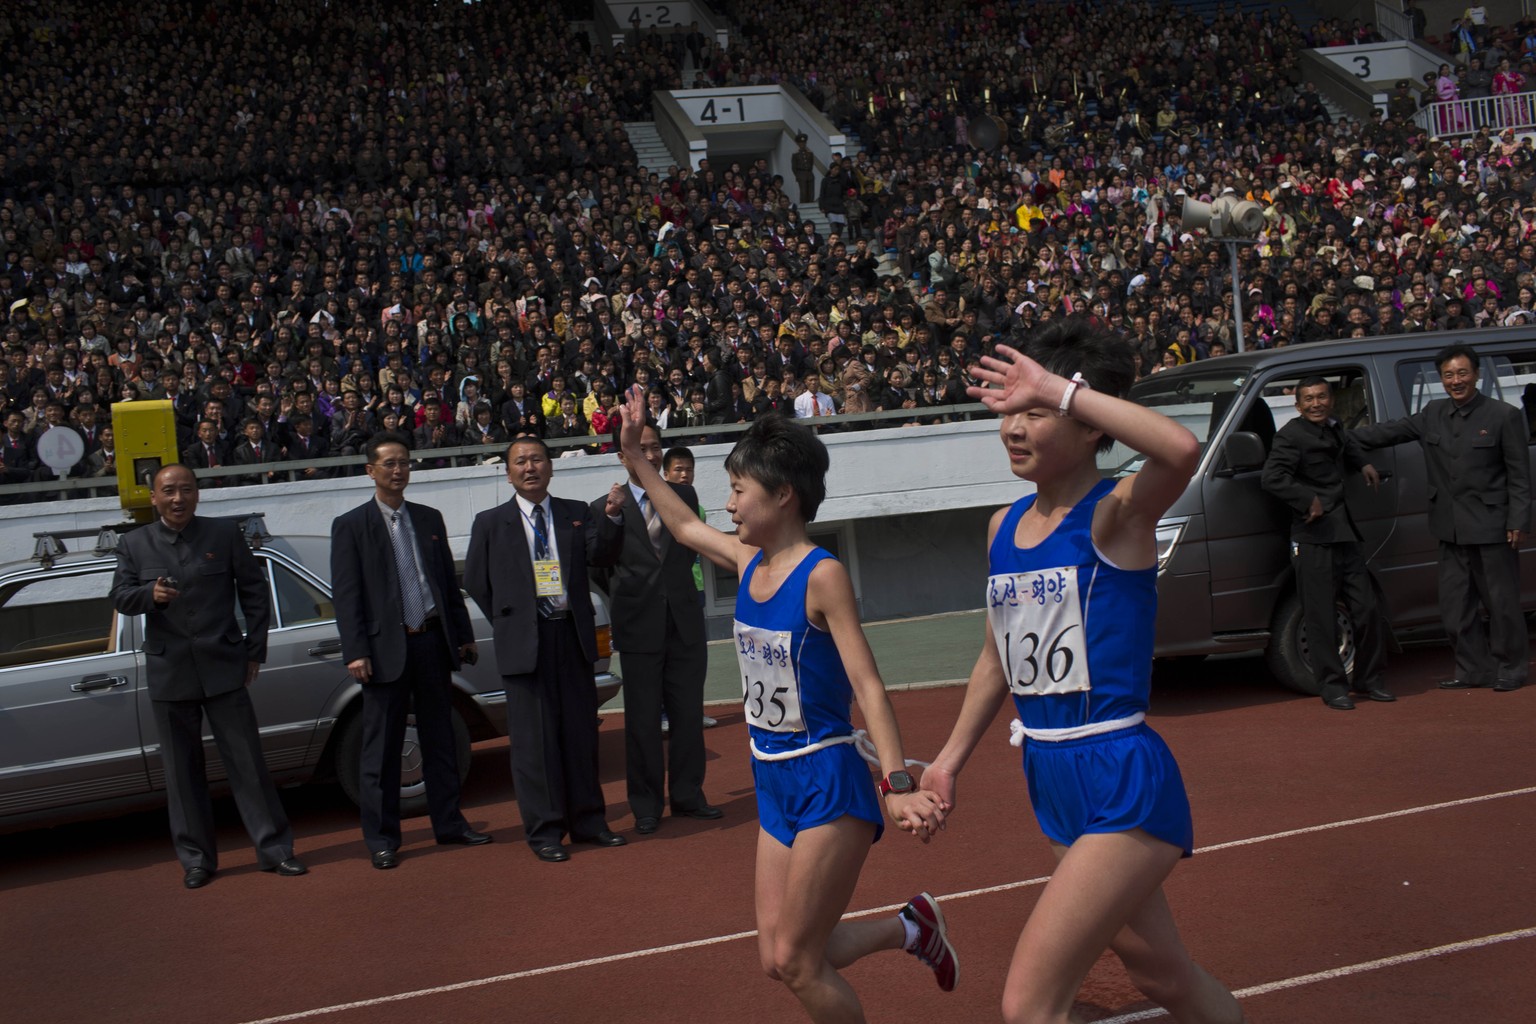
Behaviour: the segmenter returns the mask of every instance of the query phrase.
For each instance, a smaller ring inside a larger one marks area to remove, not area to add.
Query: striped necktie
[[[421,595],[417,566],[412,545],[406,528],[401,522],[400,512],[394,512],[390,518],[390,535],[395,558],[398,584],[401,596],[404,624],[411,630],[420,629],[425,619],[425,611]]]

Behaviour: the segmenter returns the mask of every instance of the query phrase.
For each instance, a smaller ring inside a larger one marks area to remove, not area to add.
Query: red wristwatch
[[[912,792],[917,788],[916,783],[911,774],[903,770],[896,770],[881,779],[878,785],[879,794],[883,797],[891,793],[903,794]]]

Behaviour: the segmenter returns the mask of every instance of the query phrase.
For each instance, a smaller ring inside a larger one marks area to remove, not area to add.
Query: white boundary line
[[[1234,991],[1233,995],[1240,999],[1303,986],[1455,953],[1483,948],[1510,941],[1536,938],[1536,927],[1532,927],[1448,944],[1254,986]],[[1159,1008],[1103,1019],[1097,1024],[1123,1024],[1160,1018],[1168,1015],[1165,1010]]]
[[[756,937],[756,929],[729,934],[464,981],[263,1018],[244,1024],[279,1024],[414,999],[726,943]],[[1493,935],[1255,986],[1233,993],[1239,998],[1251,996],[1508,941],[1536,936],[1536,927]],[[1501,799],[1536,794],[1536,786],[1459,799],[1300,828],[1197,848],[1195,853],[1209,853],[1276,840]],[[1051,876],[1039,877],[959,892],[943,897],[944,902],[1043,885]],[[1164,1010],[1156,1009],[1104,1020],[1099,1024],[1124,1024],[1164,1016]],[[901,903],[853,912],[845,917],[858,918],[899,911]]]

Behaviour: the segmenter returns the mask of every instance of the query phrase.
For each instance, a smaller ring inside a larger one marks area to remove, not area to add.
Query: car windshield
[[[1131,390],[1129,399],[1167,416],[1189,429],[1199,441],[1202,452],[1247,379],[1247,371],[1234,368],[1225,372],[1181,373],[1153,374],[1136,383]],[[1117,441],[1110,449],[1098,455],[1098,465],[1103,474],[1117,479],[1139,471],[1144,463],[1144,456]]]

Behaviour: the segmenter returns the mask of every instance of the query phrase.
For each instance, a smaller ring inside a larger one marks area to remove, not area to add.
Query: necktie
[[[421,597],[417,567],[411,542],[406,529],[401,523],[400,513],[396,512],[390,516],[390,532],[403,611],[404,624],[411,630],[420,629],[426,616]]]
[[[643,507],[646,529],[651,545],[657,556],[660,560],[661,551],[662,523],[652,501],[647,496],[643,502]]]
[[[546,560],[550,558],[545,514],[541,503],[534,506],[532,517],[535,538],[534,549],[535,560]],[[555,613],[554,600],[548,597],[539,597],[536,602],[540,616],[549,617]]]

